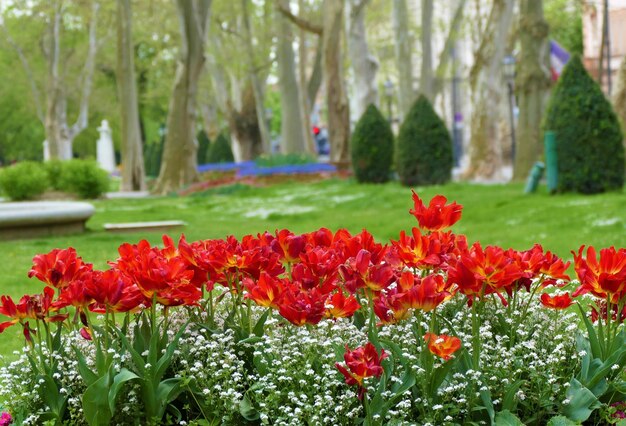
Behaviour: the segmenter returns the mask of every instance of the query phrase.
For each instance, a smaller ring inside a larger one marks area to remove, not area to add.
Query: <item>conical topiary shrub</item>
[[[234,158],[230,143],[227,137],[222,133],[220,133],[214,142],[210,146],[206,160],[207,163],[212,163],[233,162]]]
[[[452,139],[444,123],[434,110],[427,98],[421,95],[409,111],[402,124],[399,132],[395,154],[396,170],[402,183],[408,186],[442,184],[450,181],[453,164]]]
[[[207,159],[208,153],[210,146],[210,140],[204,130],[199,130],[197,137],[198,143],[197,160],[197,164],[200,165],[207,163]]]
[[[586,71],[579,57],[575,56],[571,58],[560,77],[547,108],[543,129],[554,131],[556,138],[556,148],[558,160],[558,181],[557,190],[561,192],[575,191],[588,194],[623,188],[624,180],[624,150],[620,125],[612,108],[599,87]]]
[[[356,178],[359,182],[382,183],[388,180],[393,157],[393,134],[389,123],[382,115],[376,105],[370,104],[359,120],[354,130],[351,140],[351,157],[353,170]]]

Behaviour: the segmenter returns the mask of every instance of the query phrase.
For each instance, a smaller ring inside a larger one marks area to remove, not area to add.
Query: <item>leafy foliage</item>
[[[598,86],[587,73],[579,57],[575,56],[569,62],[561,76],[550,101],[545,118],[544,129],[555,131],[558,162],[558,190],[562,192],[574,191],[588,194],[620,189],[624,183],[624,148],[622,144],[622,134],[618,120],[611,106]]]
[[[391,128],[388,122],[383,116],[375,105],[370,104],[358,122],[351,139],[351,155],[353,171],[356,177],[359,182],[366,182],[379,183],[386,182],[389,178],[390,170],[393,159],[393,146],[394,140]]]
[[[197,164],[200,165],[205,164],[208,155],[208,151],[211,144],[211,142],[204,130],[201,130],[197,136],[198,143],[197,160]]]
[[[230,143],[227,137],[224,133],[220,133],[214,142],[210,146],[206,160],[207,164],[208,163],[234,162],[234,158]]]
[[[2,174],[0,174],[0,185],[5,193],[10,199],[18,201],[32,199],[41,194],[48,188],[48,175],[42,164],[37,162],[25,161],[11,166],[3,170]]]
[[[157,142],[152,143],[144,145],[144,160],[146,175],[155,177],[159,175],[160,169],[164,146],[164,136]]]
[[[109,186],[109,177],[107,172],[100,168],[96,162],[92,160],[82,160],[77,159],[66,161],[63,166],[59,180],[59,188],[64,191],[76,194],[78,197],[87,199],[98,198],[108,190]]]
[[[442,184],[450,180],[453,163],[452,148],[452,141],[445,124],[436,113],[427,98],[420,96],[407,115],[401,127],[397,142],[395,157],[396,169],[403,184],[408,186]]]
[[[63,168],[63,160],[53,159],[44,163],[45,170],[48,173],[49,185],[52,189],[61,190],[60,183],[60,179]]]
[[[289,165],[297,165],[312,164],[318,162],[315,158],[309,154],[299,154],[292,153],[288,154],[283,154],[263,155],[255,159],[255,164],[260,167],[271,167]]]

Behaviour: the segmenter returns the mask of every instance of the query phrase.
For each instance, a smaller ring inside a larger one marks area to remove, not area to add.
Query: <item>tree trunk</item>
[[[622,124],[622,129],[626,132],[626,56],[622,61],[617,77],[616,82],[616,89],[615,94],[613,100],[615,111]],[[626,147],[626,137],[624,141]]]
[[[349,161],[349,149],[350,127],[349,107],[345,87],[343,72],[343,58],[341,50],[344,6],[343,0],[325,0],[324,5],[323,55],[324,69],[324,75],[326,90],[329,140],[331,149],[330,154],[331,161],[343,165]]]
[[[64,12],[61,1],[55,1],[53,5],[53,14],[48,27],[48,37],[49,43],[45,50],[47,54],[46,103],[44,125],[46,136],[50,149],[50,157],[65,160],[72,159],[72,146],[74,138],[88,126],[88,106],[95,66],[95,57],[97,49],[96,30],[99,5],[97,1],[92,2],[92,12],[88,40],[89,45],[86,57],[83,75],[83,81],[79,106],[79,114],[75,123],[70,127],[67,121],[67,103],[62,60],[61,55],[61,20]]]
[[[261,141],[261,137],[257,118],[254,91],[250,81],[241,93],[241,109],[239,110],[231,106],[228,115],[229,126],[233,134],[233,150],[238,153],[238,161],[248,161],[256,158],[263,153],[263,147]]]
[[[502,77],[502,62],[505,52],[505,45],[502,41],[506,39],[513,18],[514,0],[494,0],[488,23],[478,50],[475,56],[475,61],[470,73],[470,83],[472,94],[472,110],[469,165],[463,177],[478,180],[485,180],[498,181],[503,179],[502,168],[503,164],[502,143],[499,137],[498,126],[500,114],[504,113],[499,107],[505,87]]]
[[[520,181],[526,178],[533,164],[542,156],[543,148],[541,122],[550,84],[549,60],[548,27],[543,15],[543,0],[522,0],[520,6],[520,22],[519,31],[521,43],[521,52],[516,83],[519,105],[519,119],[516,131],[516,145],[513,179]]]
[[[246,51],[246,56],[248,61],[249,73],[250,78],[254,92],[256,111],[259,129],[263,148],[265,152],[271,153],[271,145],[269,130],[267,124],[264,102],[264,91],[259,74],[259,68],[256,62],[255,55],[255,50],[252,41],[252,32],[248,10],[248,2],[251,0],[241,0],[243,14],[244,44]]]
[[[434,79],[433,70],[432,47],[432,36],[433,4],[433,0],[422,0],[421,9],[421,35],[420,35],[422,51],[422,55],[420,81],[420,93],[424,95],[432,104],[434,101]]]
[[[132,13],[130,0],[117,0],[117,84],[120,103],[121,121],[121,154],[122,160],[121,191],[142,191],[146,189],[142,146],[134,65],[134,51],[132,41]]]
[[[354,108],[354,117],[358,120],[370,104],[378,105],[378,94],[376,82],[376,77],[379,66],[377,59],[369,52],[365,26],[365,9],[370,0],[347,0],[348,31],[348,52],[354,75],[354,101],[352,105]]]
[[[447,37],[446,38],[443,49],[440,53],[436,71],[434,77],[433,88],[433,99],[436,99],[443,89],[444,83],[447,76],[448,65],[453,56],[452,53],[458,38],[459,29],[463,20],[466,0],[458,0],[458,4],[452,19]]]
[[[298,60],[298,79],[300,96],[302,120],[304,128],[305,145],[307,150],[310,154],[316,154],[316,147],[313,138],[311,118],[311,112],[313,105],[309,98],[307,89],[308,85],[307,71],[308,55],[307,43],[308,39],[306,30],[299,27]],[[305,8],[305,0],[298,0],[298,9],[301,11]],[[318,41],[318,51],[316,51],[316,56],[321,55],[321,49]],[[322,37],[316,36],[319,41]],[[320,61],[317,62],[318,68]]]
[[[282,114],[281,129],[281,151],[286,154],[293,153],[306,153],[306,140],[305,131],[307,131],[303,122],[303,115],[300,89],[296,77],[296,68],[293,49],[293,38],[290,21],[281,13],[277,12],[278,39],[277,54],[279,81],[279,86],[281,94],[281,110]],[[290,10],[289,0],[279,0],[281,7]]]
[[[180,189],[184,185],[197,181],[198,175],[196,164],[197,144],[195,136],[196,102],[198,79],[201,74],[204,62],[204,50],[207,24],[211,0],[177,0],[176,3],[181,31],[181,39],[182,43],[181,56],[178,62],[173,91],[170,101],[167,123],[167,132],[160,174],[154,192],[163,194]]]
[[[395,56],[396,66],[398,70],[398,83],[399,119],[402,120],[411,107],[415,99],[415,94],[413,86],[412,51],[413,49],[409,26],[409,15],[406,0],[393,0],[393,13],[392,13],[395,44]]]

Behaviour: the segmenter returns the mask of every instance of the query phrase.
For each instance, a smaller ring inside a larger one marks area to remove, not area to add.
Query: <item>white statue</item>
[[[101,126],[98,129],[100,136],[97,142],[97,160],[101,168],[112,174],[116,169],[114,150],[110,127],[107,120],[102,120]]]
[[[44,140],[43,143],[43,160],[45,161],[49,161],[50,159],[50,151],[49,142],[46,140]]]

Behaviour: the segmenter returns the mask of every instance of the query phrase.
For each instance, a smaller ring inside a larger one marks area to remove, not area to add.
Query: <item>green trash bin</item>
[[[558,159],[556,147],[556,135],[554,131],[546,131],[544,137],[546,167],[546,173],[547,187],[550,193],[555,193],[558,185]]]

